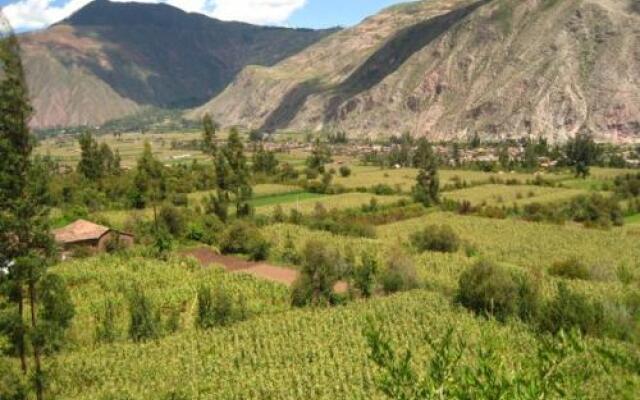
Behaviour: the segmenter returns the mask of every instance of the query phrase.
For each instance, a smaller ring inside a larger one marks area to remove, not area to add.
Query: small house
[[[134,241],[133,235],[116,230],[84,220],[78,220],[70,224],[53,232],[55,240],[63,249],[63,259],[69,254],[78,250],[85,251],[88,253],[97,253],[107,251],[110,244],[115,243],[120,246],[127,247],[133,245]]]

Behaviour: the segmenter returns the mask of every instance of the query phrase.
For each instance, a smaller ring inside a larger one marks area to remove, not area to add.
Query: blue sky
[[[138,1],[170,4],[189,12],[197,12],[225,20],[238,20],[258,24],[279,25],[301,27],[324,28],[338,25],[349,26],[356,24],[364,18],[390,5],[407,1],[405,0],[138,0]],[[18,31],[41,29],[68,16],[92,0],[0,0],[0,5],[13,26]]]

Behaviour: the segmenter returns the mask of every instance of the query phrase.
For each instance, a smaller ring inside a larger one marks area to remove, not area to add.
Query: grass
[[[352,175],[346,178],[340,177],[335,177],[333,182],[350,189],[354,189],[360,187],[370,187],[380,184],[385,184],[395,188],[396,186],[400,187],[403,192],[407,192],[414,186],[418,170],[412,168],[390,169],[382,169],[378,167],[368,166],[353,166],[352,169]],[[496,179],[507,180],[514,179],[523,184],[536,178],[536,175],[532,173],[490,173],[481,171],[463,170],[454,170],[440,169],[439,174],[441,187],[449,184],[453,184],[458,181],[463,181],[471,185],[487,184]],[[572,177],[567,173],[559,174],[545,174],[541,175],[544,179],[555,181],[560,181]]]
[[[200,140],[200,133],[177,132],[175,133],[151,134],[127,133],[117,137],[110,134],[96,137],[99,143],[106,142],[114,152],[118,150],[122,159],[122,165],[126,167],[133,167],[142,153],[145,141],[149,142],[156,157],[162,162],[168,164],[197,161],[207,162],[209,158],[197,150],[187,150],[171,149],[172,141],[183,141]],[[41,155],[49,155],[64,165],[75,166],[80,159],[80,149],[76,136],[60,136],[41,141],[34,153]]]
[[[270,206],[274,206],[280,204],[285,204],[297,202],[305,202],[309,200],[316,200],[327,197],[326,195],[313,193],[303,192],[297,192],[295,193],[278,194],[274,195],[261,197],[256,198],[251,201],[251,205],[257,208],[265,207]]]
[[[515,204],[520,206],[535,202],[546,203],[568,200],[586,192],[584,190],[570,189],[565,189],[524,185],[499,185],[489,184],[443,193],[444,198],[456,201],[468,201],[473,205],[478,205],[485,204],[495,206],[511,206]]]
[[[640,214],[634,214],[636,215],[629,216],[625,218],[625,223],[635,225],[640,224]]]
[[[284,212],[287,213],[292,209],[296,209],[304,214],[311,214],[315,209],[317,204],[321,204],[326,210],[336,209],[340,210],[358,208],[370,202],[372,198],[375,198],[379,205],[391,204],[405,198],[402,196],[378,196],[365,193],[347,193],[345,194],[326,196],[319,198],[310,198],[303,200],[297,201],[293,198],[293,202],[280,203]],[[273,213],[278,203],[256,207],[256,213],[260,214],[269,215]]]
[[[301,192],[302,190],[300,187],[291,185],[273,184],[259,184],[253,186],[253,194],[254,198],[269,197],[290,193]],[[191,205],[198,204],[213,191],[202,191],[188,194],[189,201]]]

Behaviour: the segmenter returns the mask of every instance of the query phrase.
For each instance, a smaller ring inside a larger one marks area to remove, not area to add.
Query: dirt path
[[[180,253],[186,256],[190,256],[196,259],[205,267],[212,265],[221,265],[226,271],[234,273],[243,273],[248,274],[260,279],[283,284],[290,288],[297,279],[300,273],[294,269],[275,266],[265,263],[252,262],[241,259],[237,257],[217,254],[210,249],[204,248],[199,248]],[[334,286],[335,293],[346,293],[348,290],[348,283],[341,281]]]

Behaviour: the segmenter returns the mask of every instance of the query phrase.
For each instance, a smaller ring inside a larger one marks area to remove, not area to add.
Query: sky
[[[141,2],[158,3],[163,2],[177,7],[189,12],[198,12],[218,19],[240,21],[264,25],[277,25],[295,27],[324,28],[338,26],[353,26],[366,17],[388,6],[409,0],[137,0]],[[15,30],[19,32],[44,28],[67,17],[92,0],[0,0],[0,6]]]

